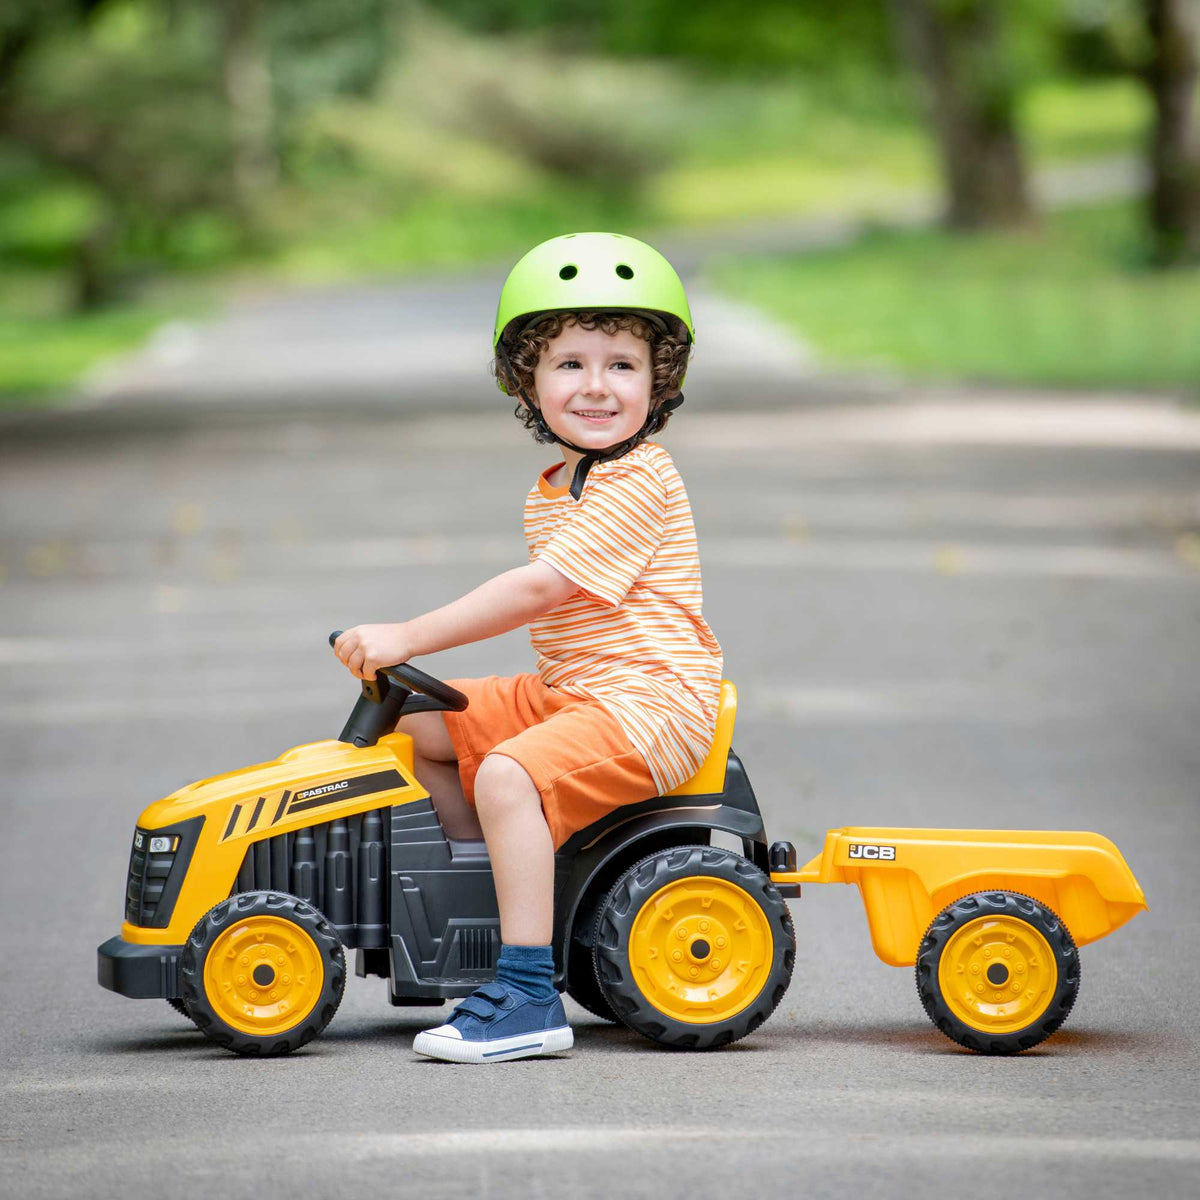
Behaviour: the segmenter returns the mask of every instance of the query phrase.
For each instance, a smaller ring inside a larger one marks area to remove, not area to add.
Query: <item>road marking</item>
[[[800,1139],[795,1130],[731,1129],[727,1127],[697,1128],[669,1126],[658,1129],[600,1128],[557,1128],[458,1130],[437,1132],[328,1135],[322,1150],[351,1158],[378,1156],[496,1154],[556,1154],[607,1150],[618,1147],[633,1151],[645,1145],[660,1153],[663,1146],[681,1142],[753,1144],[782,1141],[789,1158],[813,1159],[840,1158],[856,1147],[870,1147],[873,1154],[886,1155],[889,1159],[978,1158],[981,1149],[974,1139],[952,1133],[936,1135],[909,1134],[882,1135],[871,1132],[820,1131],[808,1127]],[[1066,1157],[1200,1162],[1200,1139],[987,1135],[988,1152],[1022,1159]]]
[[[732,413],[705,413],[671,427],[670,444],[689,449],[711,449],[724,455],[732,451],[750,451],[761,457],[765,451],[811,450],[833,443],[895,447],[912,446],[979,446],[1060,447],[1066,450],[1106,447],[1177,452],[1200,449],[1200,414],[1172,402],[1140,399],[1127,402],[1047,399],[979,401],[966,397],[960,400],[915,402]]]
[[[979,1138],[954,1129],[938,1134],[827,1130],[806,1123],[802,1138],[795,1129],[666,1126],[632,1128],[562,1127],[455,1129],[406,1132],[339,1133],[326,1130],[321,1133],[321,1159],[357,1162],[372,1158],[444,1157],[457,1160],[474,1155],[560,1156],[612,1152],[661,1155],[664,1147],[690,1143],[689,1156],[703,1155],[709,1147],[727,1155],[729,1146],[771,1146],[771,1152],[792,1161],[846,1160],[847,1155],[869,1150],[873,1157],[890,1161],[977,1159],[984,1153],[1024,1163],[1062,1159],[1191,1163],[1200,1161],[1200,1140],[1188,1138],[987,1134],[985,1151]],[[311,1149],[311,1138],[298,1142],[281,1133],[265,1140],[261,1133],[252,1139],[224,1139],[226,1161],[292,1161],[299,1147]],[[157,1139],[124,1144],[130,1154],[142,1165],[167,1161],[179,1162],[208,1154],[207,1147],[170,1144]],[[90,1164],[94,1150],[84,1144],[60,1148],[56,1155],[59,1166]]]
[[[25,702],[0,705],[0,727],[99,724],[110,722],[177,720],[192,718],[257,717],[268,720],[285,713],[327,713],[335,706],[345,707],[350,701],[333,689],[305,690],[273,688],[266,694],[261,683],[241,691],[190,692],[126,698],[112,697],[62,698],[50,703]]]
[[[881,681],[876,683],[786,686],[750,682],[740,687],[739,716],[809,726],[817,722],[852,723],[913,722],[935,720],[969,721],[1010,724],[1037,724],[1056,719],[1077,719],[1096,710],[1077,695],[1056,704],[1032,697],[1027,689],[1011,687],[999,692],[994,682],[985,680],[976,683],[931,681]]]
[[[1034,698],[1017,688],[998,690],[994,682],[882,681],[846,685],[841,683],[788,686],[743,678],[737,681],[741,689],[740,716],[806,727],[819,723],[854,724],[948,720],[1008,725],[1036,724],[1059,719],[1073,720],[1107,710],[1110,699],[1098,694],[1093,703],[1078,695],[1060,703]],[[326,714],[349,705],[354,693],[334,687],[276,690],[265,702],[261,684],[253,680],[241,688],[215,687],[211,690],[174,691],[117,696],[110,694],[56,697],[43,702],[23,700],[0,704],[0,727],[11,728],[69,725],[255,717],[270,718],[283,713]],[[157,661],[168,662],[172,656],[164,653]],[[139,662],[155,661],[143,653]]]
[[[1056,578],[1196,580],[1200,553],[1189,541],[1163,541],[1163,546],[1131,547],[1081,543],[968,541],[942,538],[844,538],[799,536],[790,525],[778,535],[700,536],[700,556],[705,570],[750,569],[945,574],[948,562],[953,564],[952,575]],[[280,591],[299,575],[316,587],[324,574],[357,572],[374,576],[390,570],[436,567],[472,567],[485,571],[522,565],[528,557],[524,546],[512,537],[432,536],[318,539],[289,546],[245,546],[240,561],[216,551],[201,563],[201,576],[149,585],[148,609],[161,615],[192,611],[223,611],[226,604],[240,611],[245,604],[243,580],[256,584],[278,602]],[[70,576],[36,580],[40,595],[50,588],[86,587],[92,595],[107,586],[129,586],[150,572],[138,545],[95,543],[86,549],[87,560],[107,565],[101,577],[82,579]]]

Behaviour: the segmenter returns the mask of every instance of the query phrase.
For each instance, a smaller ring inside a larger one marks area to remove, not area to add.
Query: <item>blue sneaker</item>
[[[426,1056],[459,1063],[487,1063],[555,1053],[572,1048],[573,1037],[558,993],[545,1000],[535,1000],[524,993],[495,982],[489,982],[461,1001],[445,1025],[418,1033],[413,1044],[414,1051]]]

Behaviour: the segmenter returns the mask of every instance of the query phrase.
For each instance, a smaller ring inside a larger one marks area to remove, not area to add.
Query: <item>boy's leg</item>
[[[409,734],[414,741],[414,768],[417,778],[428,791],[447,836],[459,840],[479,839],[484,836],[479,820],[464,796],[453,745],[440,712],[409,713],[397,723],[397,730]]]
[[[517,761],[502,754],[488,754],[473,779],[475,803],[486,836],[500,913],[502,949],[496,978],[459,1003],[447,1024],[419,1033],[413,1044],[417,1053],[458,1062],[496,1062],[567,1050],[574,1038],[553,981],[554,964],[552,947],[554,846],[542,808],[542,799],[531,777]]]
[[[529,774],[516,760],[503,754],[489,754],[480,766],[474,782],[476,810],[488,846],[500,914],[502,942],[506,945],[547,946],[551,943],[553,920],[554,848],[539,792]]]

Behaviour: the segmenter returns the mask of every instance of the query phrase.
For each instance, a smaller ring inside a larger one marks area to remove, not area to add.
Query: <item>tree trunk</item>
[[[72,266],[72,310],[78,313],[95,311],[115,298],[116,283],[111,271],[109,261],[112,243],[116,233],[117,223],[113,216],[105,215],[76,243]]]
[[[1150,211],[1160,259],[1169,263],[1200,257],[1200,0],[1146,0],[1146,10],[1153,43],[1153,55],[1148,74],[1157,113],[1151,148],[1152,180]]]
[[[1004,0],[891,0],[910,59],[925,79],[947,195],[946,223],[961,228],[1007,227],[1028,223],[1033,217],[1022,151],[1015,122],[1016,86],[1006,63],[1000,30]]]
[[[234,194],[244,215],[251,218],[262,195],[277,182],[278,163],[274,142],[275,116],[272,83],[262,30],[263,0],[224,0],[224,63],[225,93],[230,109],[234,151],[233,170]]]

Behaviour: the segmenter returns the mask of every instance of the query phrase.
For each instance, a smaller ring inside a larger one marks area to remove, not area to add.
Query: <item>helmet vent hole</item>
[[[618,276],[623,279],[628,280],[633,278],[634,272],[632,268],[625,264],[620,264],[615,267],[615,271]]]
[[[572,264],[567,264],[560,268],[559,273],[559,277],[564,280],[570,280],[576,277],[578,270],[576,266]]]

